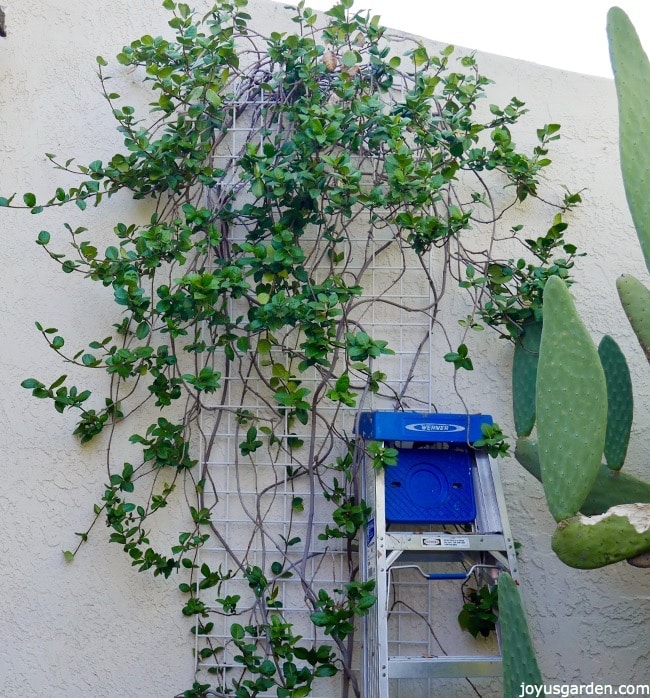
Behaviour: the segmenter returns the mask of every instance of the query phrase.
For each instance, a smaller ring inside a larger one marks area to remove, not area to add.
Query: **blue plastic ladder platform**
[[[358,432],[364,439],[406,443],[413,443],[413,447],[398,447],[397,465],[385,469],[385,516],[387,524],[465,524],[473,522],[476,516],[476,510],[472,471],[474,451],[470,444],[482,437],[481,424],[492,424],[492,418],[488,415],[442,414],[421,414],[409,412],[365,412],[360,415]],[[446,448],[426,448],[427,444],[431,446],[443,446]]]
[[[374,412],[361,412],[358,423],[358,434],[365,440],[416,442],[460,442],[468,445],[482,438],[481,425],[493,423],[492,416],[483,414],[423,413],[410,412],[376,411]]]

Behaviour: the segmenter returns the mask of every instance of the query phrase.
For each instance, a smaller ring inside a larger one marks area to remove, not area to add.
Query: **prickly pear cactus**
[[[650,197],[647,191],[650,174],[650,63],[632,23],[624,11],[617,7],[611,7],[607,17],[607,29],[611,59],[618,101],[619,119],[619,144],[624,185],[629,208],[636,229],[647,266],[650,271]]]
[[[616,341],[608,335],[604,335],[598,347],[598,352],[605,375],[607,390],[607,397],[608,411],[604,453],[607,464],[612,470],[620,470],[624,463],[628,447],[633,419],[633,395],[631,378],[627,362],[624,355]]]
[[[553,550],[568,565],[580,568],[594,568],[627,559],[632,565],[650,567],[650,484],[612,470],[600,463],[604,451],[609,466],[617,470],[624,462],[632,417],[632,398],[626,362],[613,340],[605,337],[597,352],[573,305],[568,289],[558,278],[548,279],[544,295],[544,322],[541,339],[536,388],[537,427],[539,446],[531,439],[519,438],[515,457],[543,484],[549,508],[559,525],[552,541]],[[626,195],[646,263],[650,271],[650,65],[631,22],[621,9],[614,7],[609,11],[607,27],[619,107],[620,155]],[[617,289],[624,309],[649,361],[650,359],[650,291],[635,278],[628,275],[618,278]]]
[[[561,560],[570,566],[583,569],[591,569],[604,566],[637,556],[650,550],[650,504],[637,503],[612,507],[602,515],[589,517],[577,516],[560,523],[552,539],[552,548]]]
[[[529,436],[535,424],[536,416],[535,404],[537,369],[542,326],[541,320],[525,324],[522,332],[515,345],[512,370],[512,380],[513,414],[517,436]]]
[[[544,321],[540,345],[537,382],[537,432],[542,481],[550,511],[557,522],[576,514],[586,499],[595,482],[604,448],[607,419],[607,391],[604,373],[595,345],[581,320],[565,283],[557,277],[550,277],[544,291]]]
[[[617,505],[639,503],[650,503],[650,483],[641,480],[629,474],[612,471],[607,465],[601,464],[595,482],[586,500],[580,508],[580,512],[587,516],[598,515]],[[541,475],[536,441],[528,438],[519,438],[516,443],[515,456],[519,463],[540,482]]]
[[[650,291],[639,281],[631,275],[625,275],[618,278],[616,284],[620,300],[626,314],[649,361],[650,361]]]
[[[529,633],[526,619],[517,587],[511,576],[505,572],[500,574],[498,582],[499,616],[503,660],[504,698],[518,698],[521,694],[522,684],[542,687],[542,679]]]

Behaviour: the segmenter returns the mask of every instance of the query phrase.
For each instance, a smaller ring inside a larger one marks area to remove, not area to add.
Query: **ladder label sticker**
[[[423,547],[454,548],[470,549],[470,540],[468,537],[454,536],[436,536],[429,535],[425,536],[422,536],[421,543]]]

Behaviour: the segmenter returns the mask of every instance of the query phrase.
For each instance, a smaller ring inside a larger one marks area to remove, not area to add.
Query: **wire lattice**
[[[201,550],[200,559],[214,569],[237,572],[257,565],[261,570],[278,569],[276,604],[286,622],[294,623],[300,634],[317,642],[327,641],[308,619],[314,607],[306,588],[333,592],[349,581],[357,562],[341,538],[322,539],[332,521],[333,503],[315,495],[309,476],[312,470],[332,488],[338,473],[328,465],[345,456],[344,447],[353,440],[356,410],[324,400],[310,426],[284,424],[272,400],[271,377],[283,367],[312,394],[322,389],[323,371],[311,367],[296,375],[289,353],[275,347],[261,360],[254,353],[231,360],[223,353],[214,355],[215,368],[223,375],[221,394],[204,404],[201,427],[204,437],[204,468],[209,484],[203,496],[203,505],[211,509],[215,530],[211,542]],[[437,310],[432,276],[433,252],[422,257],[400,244],[398,232],[382,217],[385,212],[375,211],[341,229],[340,249],[346,261],[335,270],[348,284],[357,283],[364,291],[347,303],[345,327],[386,340],[394,353],[375,359],[371,368],[386,375],[378,393],[364,392],[358,408],[432,409],[431,333]],[[224,681],[241,671],[231,637],[231,623],[254,625],[269,621],[260,617],[249,582],[235,574],[219,586],[219,598],[240,597],[237,615],[215,607],[212,588],[203,593],[213,624],[208,634],[196,636],[197,668],[209,670]],[[226,171],[220,187],[209,192],[210,206],[221,206],[241,193],[235,165],[249,142],[262,142],[282,124],[265,124],[266,97],[262,91],[258,98],[234,105],[227,138],[221,141],[214,161]],[[328,255],[330,242],[315,234],[300,241],[306,251],[305,271],[318,284],[335,272]],[[240,445],[253,424],[258,431],[267,426],[276,435],[271,446],[259,449],[250,457],[242,455]],[[300,328],[291,328],[275,340],[287,350],[300,346]],[[369,181],[378,178],[377,164],[370,156],[354,163]],[[227,244],[214,255],[226,255],[242,238],[235,225],[228,231]],[[333,696],[338,679],[315,686],[315,698]],[[200,658],[204,647],[224,648],[204,661]],[[230,311],[232,317],[247,311],[233,300]]]

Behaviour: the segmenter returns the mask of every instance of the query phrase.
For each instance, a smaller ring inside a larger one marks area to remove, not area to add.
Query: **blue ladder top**
[[[484,414],[470,414],[401,412],[391,411],[369,411],[360,413],[358,424],[358,435],[367,440],[423,442],[453,442],[472,443],[482,438],[481,424],[493,424],[492,416]]]

